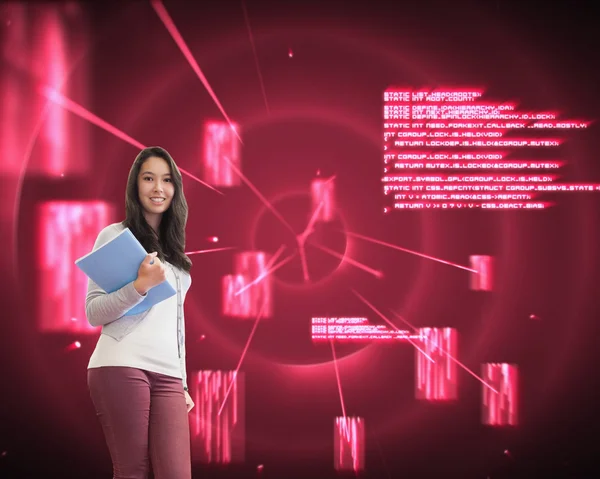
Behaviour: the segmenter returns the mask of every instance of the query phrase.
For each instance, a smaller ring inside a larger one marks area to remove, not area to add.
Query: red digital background
[[[233,8],[155,1],[144,4],[94,6],[78,2],[0,5],[4,65],[0,74],[2,157],[0,161],[3,287],[6,300],[2,323],[2,431],[0,435],[0,475],[15,470],[31,477],[62,468],[68,457],[73,477],[91,477],[111,464],[85,383],[85,368],[100,332],[85,321],[86,279],[73,262],[89,251],[103,226],[123,219],[125,182],[134,157],[143,146],[160,145],[170,151],[181,169],[189,208],[186,249],[194,263],[186,306],[188,383],[197,407],[189,414],[194,472],[252,477],[332,477],[345,472],[366,477],[463,477],[534,468],[571,471],[593,456],[594,446],[582,439],[598,422],[588,393],[599,385],[593,370],[596,359],[599,183],[596,86],[599,74],[581,52],[598,42],[591,26],[554,6],[544,23],[532,12],[469,4],[428,8],[384,5],[325,6],[309,1],[295,7],[246,1]]]

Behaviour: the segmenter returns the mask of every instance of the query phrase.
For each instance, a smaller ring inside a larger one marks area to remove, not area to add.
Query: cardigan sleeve
[[[145,295],[140,295],[131,282],[120,289],[111,293],[107,293],[88,277],[88,285],[85,304],[86,316],[91,326],[101,326],[117,320],[123,316],[132,308],[143,301]],[[103,229],[98,236],[93,249],[95,250],[115,237],[119,232],[118,224],[114,224]]]

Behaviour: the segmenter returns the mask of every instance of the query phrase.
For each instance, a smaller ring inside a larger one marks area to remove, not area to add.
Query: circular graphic
[[[307,284],[320,282],[334,274],[342,263],[347,247],[347,241],[341,216],[337,213],[331,221],[322,221],[320,209],[314,210],[310,194],[297,192],[282,195],[271,204],[282,217],[274,216],[265,206],[260,212],[254,224],[252,235],[252,245],[253,249],[275,254],[283,247],[286,248],[272,266],[278,268],[273,271],[274,278],[289,285]],[[291,254],[295,256],[288,261],[284,259]],[[277,267],[280,262],[282,267]]]
[[[310,193],[303,191],[283,195],[272,200],[272,205],[292,228],[287,228],[265,205],[256,218],[250,234],[253,249],[276,253],[281,246],[285,247],[275,265],[295,253],[295,257],[272,273],[276,284],[294,287],[301,293],[295,297],[278,290],[275,299],[286,303],[284,312],[274,321],[262,319],[242,368],[267,370],[267,362],[287,383],[289,393],[292,383],[302,389],[312,384],[314,397],[335,394],[332,353],[328,346],[315,348],[311,343],[307,326],[307,310],[332,304],[333,291],[310,298],[310,308],[305,290],[317,284],[322,285],[335,277],[346,257],[355,258],[368,244],[348,252],[354,241],[352,235],[355,211],[347,206],[349,229],[339,213],[332,222],[317,222],[301,247],[298,238],[310,221],[312,205]],[[465,363],[475,363],[504,333],[512,341],[512,331],[505,325],[512,299],[519,292],[508,272],[519,270],[518,254],[528,238],[515,216],[504,215],[497,239],[504,260],[505,279],[494,301],[482,308],[482,320],[475,328],[474,341],[465,343],[460,355]],[[403,78],[404,69],[411,71],[411,83],[422,83],[424,78],[436,79],[438,75],[415,55],[409,61],[383,42],[347,38],[341,32],[327,31],[329,43],[319,34],[317,39],[336,53],[351,49],[353,57],[364,56],[386,65],[388,77]],[[397,377],[403,363],[393,362],[381,352],[388,349],[364,345],[335,348],[344,388],[351,390],[360,381],[360,388],[370,392],[365,402],[374,400],[379,384],[366,386],[360,373],[375,378],[393,369],[393,383],[410,384],[410,379]],[[234,367],[248,338],[255,318],[243,321],[227,320],[206,313],[199,298],[190,297],[189,306],[189,328],[201,329],[208,342],[216,343],[227,354],[218,367]],[[120,118],[119,125],[126,131],[145,131],[146,123],[165,116],[155,114],[160,104],[155,98],[163,95],[167,103],[181,105],[172,95],[162,94],[181,90],[188,97],[187,89],[172,88],[179,82],[187,81],[188,66],[182,63],[182,68],[162,77],[161,82],[152,84],[152,90],[143,95],[131,95],[129,102],[130,117]],[[416,273],[414,268],[402,268],[402,276],[411,278],[411,285],[394,284],[392,302],[402,306],[403,314],[412,319],[426,302],[447,302],[448,298],[430,295],[439,266],[431,262],[421,262]],[[411,433],[410,426],[426,419],[425,410],[411,400],[397,400],[383,405],[377,397],[379,410],[386,413],[385,418],[375,417],[368,426],[379,434],[394,429]],[[323,123],[327,120],[336,123],[348,132],[372,131],[368,123],[352,124],[348,111],[340,107],[331,111],[316,102],[306,105],[298,100],[286,103],[289,116],[306,116]],[[417,249],[444,256],[444,244],[453,240],[452,229],[443,227],[438,218],[432,215],[420,220],[423,238]],[[564,340],[559,343],[565,354],[549,354],[547,367],[540,374],[549,389],[559,385],[557,368],[566,368],[566,356],[572,356],[574,336],[585,317],[569,311],[578,322],[572,323],[568,332],[570,341]],[[211,57],[203,61],[202,68],[217,64],[222,68],[229,66],[247,40],[244,34],[239,41],[217,42]],[[580,209],[572,228],[585,229],[585,249],[581,247],[572,271],[582,273],[592,264],[591,256],[584,257],[594,243],[588,222],[589,209]],[[310,450],[326,447],[330,439],[312,435],[301,440],[282,441],[276,430],[262,439],[273,450],[303,446]],[[15,223],[23,229],[22,237],[29,222],[28,215],[19,216],[20,198],[30,156],[36,145],[38,132],[45,119],[46,109],[32,136],[18,181],[15,209]],[[184,151],[191,136],[187,129],[182,128],[169,139]],[[132,154],[130,146],[109,144],[110,157],[121,158]],[[574,288],[579,293],[569,297],[575,309],[582,304],[585,288]],[[398,234],[391,237],[390,242],[404,245],[407,241]],[[388,250],[390,270],[398,253]],[[344,297],[343,305],[357,309],[356,304]],[[573,274],[583,285],[588,274]],[[322,116],[305,113],[312,108],[323,112]],[[402,226],[404,230],[413,217],[404,216]],[[245,123],[250,123],[254,112],[249,108]],[[50,389],[51,397],[63,399],[55,389]],[[97,191],[102,191],[103,181],[93,183]],[[406,360],[404,370],[412,369],[412,362]],[[113,181],[114,171],[102,180]],[[281,392],[282,404],[290,397]],[[356,98],[364,94],[358,85]],[[44,365],[37,356],[33,363]],[[298,30],[298,34],[306,38],[306,32]],[[19,237],[15,228],[15,246]],[[366,308],[363,313],[375,317]],[[360,284],[361,292],[369,286]],[[538,71],[529,67],[532,76]],[[190,361],[194,368],[201,363]],[[379,368],[373,375],[373,364]],[[270,388],[264,395],[273,394]],[[394,282],[387,278],[386,285]],[[41,374],[41,378],[53,376]]]

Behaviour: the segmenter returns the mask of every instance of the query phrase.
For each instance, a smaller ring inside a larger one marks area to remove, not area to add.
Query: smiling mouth
[[[160,204],[164,203],[165,199],[166,198],[150,198],[151,201],[155,204]]]

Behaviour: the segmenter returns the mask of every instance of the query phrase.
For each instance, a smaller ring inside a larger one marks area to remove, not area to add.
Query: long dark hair
[[[188,214],[188,207],[183,190],[181,174],[173,159],[167,151],[160,147],[149,147],[142,150],[137,156],[129,172],[126,190],[126,218],[121,224],[130,229],[133,234],[140,242],[147,252],[157,252],[161,261],[165,260],[189,273],[192,263],[185,253],[185,230]],[[158,235],[147,222],[144,216],[138,193],[138,177],[143,164],[149,157],[157,157],[166,161],[170,168],[172,181],[174,185],[174,194],[170,206],[163,214],[160,224]]]

